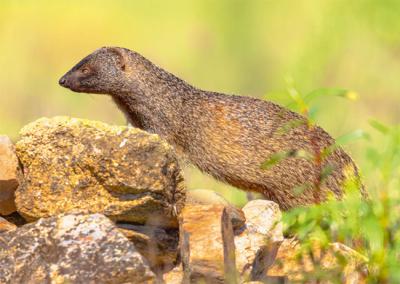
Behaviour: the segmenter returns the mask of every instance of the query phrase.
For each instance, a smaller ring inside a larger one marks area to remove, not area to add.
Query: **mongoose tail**
[[[266,169],[261,168],[262,163],[278,152],[295,153],[301,151],[309,153],[317,153],[334,144],[334,139],[320,127],[308,127],[305,118],[298,114],[273,103],[249,97],[228,95],[200,90],[192,86],[170,73],[158,67],[138,53],[123,48],[113,47],[105,47],[97,50],[82,60],[60,79],[59,84],[74,91],[110,95],[132,125],[150,132],[156,133],[173,145],[179,154],[205,172],[218,179],[244,190],[261,192],[269,199],[278,203],[282,209],[288,209],[298,206],[323,202],[329,194],[339,199],[343,196],[343,184],[346,180],[346,176],[352,176],[359,180],[358,170],[351,158],[339,147],[324,160],[306,158],[293,155]],[[300,121],[299,125],[285,131],[280,131],[292,121]],[[329,166],[332,171],[325,179],[321,180],[321,171]],[[360,193],[366,197],[366,192],[360,184]]]

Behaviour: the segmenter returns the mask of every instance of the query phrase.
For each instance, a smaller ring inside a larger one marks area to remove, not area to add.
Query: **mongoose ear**
[[[124,50],[120,48],[111,47],[110,49],[109,47],[109,51],[113,52],[116,56],[117,54],[117,64],[123,72],[126,68],[126,56],[127,56]]]

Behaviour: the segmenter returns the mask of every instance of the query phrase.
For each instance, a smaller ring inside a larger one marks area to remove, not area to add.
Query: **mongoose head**
[[[59,81],[60,85],[76,92],[80,92],[100,94],[113,94],[116,89],[120,91],[126,89],[125,85],[127,80],[123,80],[125,77],[125,69],[126,65],[125,58],[127,50],[117,47],[104,47],[95,51],[83,59],[62,77]]]

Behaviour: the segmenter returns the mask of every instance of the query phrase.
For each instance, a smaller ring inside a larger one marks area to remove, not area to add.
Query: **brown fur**
[[[325,200],[329,192],[339,199],[343,196],[342,185],[345,179],[344,169],[348,166],[358,179],[357,169],[350,157],[340,147],[321,163],[294,156],[283,160],[269,169],[261,169],[261,164],[275,153],[283,151],[294,151],[304,150],[315,153],[333,144],[334,140],[320,127],[307,127],[306,118],[270,102],[248,97],[228,95],[200,90],[158,67],[137,53],[126,49],[114,47],[104,47],[85,58],[60,79],[60,84],[74,91],[103,94],[109,94],[134,126],[160,135],[176,148],[179,153],[203,171],[220,180],[242,189],[261,192],[269,199],[278,203],[282,209],[289,209],[296,206],[317,203]],[[332,165],[335,169],[320,186],[318,182],[322,168],[328,164]],[[283,133],[279,132],[288,122],[300,120],[304,123]],[[310,185],[301,192],[297,192],[293,189],[306,184]],[[360,185],[362,193],[366,194]]]

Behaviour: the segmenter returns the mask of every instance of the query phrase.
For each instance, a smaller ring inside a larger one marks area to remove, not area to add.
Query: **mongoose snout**
[[[338,199],[343,197],[343,184],[350,179],[355,180],[362,195],[367,195],[359,179],[358,169],[350,157],[341,147],[336,148],[324,159],[309,159],[296,155],[291,155],[269,168],[264,169],[260,166],[268,159],[281,152],[294,153],[301,151],[309,153],[321,152],[335,144],[334,139],[319,126],[308,127],[307,118],[271,102],[244,96],[228,95],[199,89],[157,66],[136,52],[124,48],[114,47],[103,47],[84,58],[60,79],[59,84],[74,91],[110,95],[114,101],[133,126],[158,134],[172,145],[180,156],[217,179],[244,190],[261,192],[268,199],[276,201],[283,210],[303,205],[319,203],[327,199],[331,195]],[[282,133],[283,129],[292,122],[296,122],[295,126]],[[323,171],[326,167],[330,169],[330,174],[322,179]]]
[[[59,83],[62,86],[76,92],[84,92],[85,90],[81,88],[81,83],[80,85],[81,79],[81,77],[79,76],[81,72],[73,71],[75,72],[70,72],[66,73],[63,77],[60,78]]]

